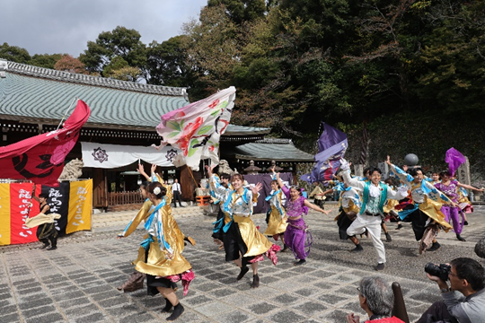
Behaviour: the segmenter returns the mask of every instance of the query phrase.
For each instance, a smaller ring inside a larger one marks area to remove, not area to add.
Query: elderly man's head
[[[390,316],[393,308],[394,297],[393,292],[390,286],[383,278],[375,276],[370,277],[363,277],[359,284],[359,294],[360,305],[364,310],[372,312],[372,314],[380,316]]]

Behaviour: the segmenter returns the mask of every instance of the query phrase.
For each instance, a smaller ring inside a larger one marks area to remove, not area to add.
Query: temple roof
[[[186,88],[172,87],[144,84],[54,70],[7,61],[0,60],[0,119],[17,120],[25,123],[57,125],[66,113],[70,114],[75,107],[68,108],[78,98],[86,102],[91,109],[91,114],[85,127],[152,131],[160,123],[161,115],[189,104]],[[270,132],[270,128],[260,128],[239,126],[229,124],[223,137],[240,136],[260,136]]]
[[[278,162],[314,162],[314,155],[309,154],[295,147],[290,139],[263,139],[265,140],[260,140],[235,147],[233,151],[234,157],[238,159],[251,160],[262,160],[269,161],[274,160]]]

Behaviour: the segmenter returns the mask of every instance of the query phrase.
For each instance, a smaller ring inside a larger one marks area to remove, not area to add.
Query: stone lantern
[[[252,175],[258,174],[259,171],[261,171],[261,168],[255,166],[253,160],[250,160],[250,166],[244,169],[244,170],[247,174]]]

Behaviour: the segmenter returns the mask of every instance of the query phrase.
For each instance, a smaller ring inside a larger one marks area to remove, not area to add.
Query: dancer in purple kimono
[[[279,172],[276,176],[278,183],[287,198],[287,207],[288,225],[284,235],[284,240],[285,244],[293,253],[298,261],[293,264],[296,265],[300,265],[304,264],[309,253],[312,242],[312,237],[302,216],[307,214],[309,208],[323,213],[327,215],[332,211],[326,211],[316,205],[309,202],[306,198],[301,195],[301,190],[296,186],[291,186],[289,190],[280,179]]]
[[[478,189],[469,185],[463,184],[455,180],[451,180],[451,176],[450,172],[446,171],[440,173],[441,182],[435,184],[435,187],[446,195],[454,204],[452,205],[443,205],[441,208],[447,222],[453,221],[453,228],[456,234],[457,239],[461,241],[466,241],[461,235],[463,227],[463,223],[460,222],[459,215],[461,211],[458,200],[459,198],[459,188],[461,187],[472,190],[483,192],[485,189]]]

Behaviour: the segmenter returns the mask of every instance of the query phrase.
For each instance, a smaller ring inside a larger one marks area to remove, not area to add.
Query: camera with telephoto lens
[[[433,263],[427,263],[425,266],[425,272],[433,276],[439,277],[442,281],[446,281],[448,280],[448,276],[451,270],[451,266],[449,265],[443,264],[437,265]]]

